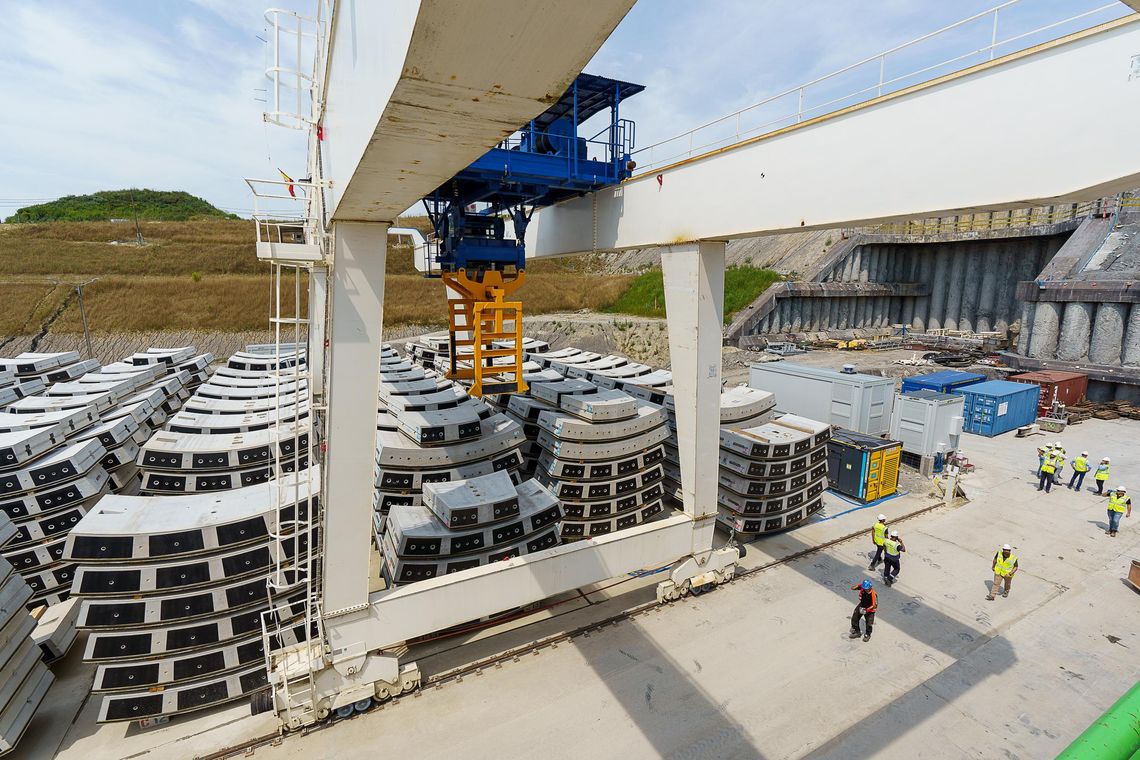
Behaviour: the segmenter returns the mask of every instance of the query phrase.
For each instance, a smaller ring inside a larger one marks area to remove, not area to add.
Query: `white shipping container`
[[[961,433],[964,399],[961,395],[946,394],[931,390],[907,391],[896,396],[890,425],[890,439],[901,441],[905,452],[922,456],[931,456],[939,452],[940,448],[944,452],[954,448],[953,438]]]
[[[752,364],[749,386],[775,393],[777,410],[825,422],[858,432],[873,435],[885,435],[889,430],[896,383],[895,379],[807,366],[785,361]]]

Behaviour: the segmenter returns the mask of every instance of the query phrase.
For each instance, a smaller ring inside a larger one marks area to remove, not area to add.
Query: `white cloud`
[[[194,0],[190,3],[96,4],[74,0],[34,3],[0,0],[0,78],[8,107],[0,110],[0,217],[15,211],[6,198],[39,198],[131,186],[184,189],[225,207],[245,209],[253,205],[241,177],[275,177],[277,165],[296,176],[304,175],[304,135],[262,124],[266,58],[263,12],[267,0]],[[847,0],[740,0],[695,3],[688,0],[641,0],[586,70],[646,84],[648,90],[631,101],[622,115],[637,120],[640,146],[670,136],[993,4],[995,0],[851,2]],[[1029,23],[1064,9],[1094,7],[1100,0],[1027,0],[1036,10],[1003,15],[1003,24]],[[285,5],[310,14],[315,4],[309,0],[285,0]]]
[[[18,146],[18,154],[1,157],[0,198],[38,198],[130,186],[188,190],[224,207],[249,208],[252,204],[242,176],[273,176],[276,164],[299,173],[305,163],[302,134],[268,129],[260,122],[265,78],[262,44],[255,38],[262,28],[234,29],[226,21],[205,14],[164,20],[159,28],[137,24],[128,15],[86,10],[81,14],[62,5],[28,4],[13,10],[0,34],[0,76],[6,82],[5,95],[27,107],[0,112],[0,138],[6,146]],[[16,210],[4,205],[0,216]]]

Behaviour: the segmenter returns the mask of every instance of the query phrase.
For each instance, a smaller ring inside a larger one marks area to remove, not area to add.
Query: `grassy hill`
[[[98,278],[84,288],[84,301],[92,331],[100,333],[176,330],[231,332],[268,329],[271,296],[268,266],[255,258],[253,223],[238,219],[206,219],[195,221],[141,222],[146,246],[115,242],[134,239],[134,222],[65,222],[0,225],[0,340],[5,336],[82,332],[74,285]],[[528,315],[585,309],[663,318],[664,296],[660,269],[640,275],[606,273],[597,257],[572,257],[532,262],[527,269],[527,283],[518,291]],[[387,326],[418,325],[437,327],[446,325],[446,302],[441,282],[422,278],[414,269],[411,247],[393,246],[388,252],[384,318]],[[734,266],[726,272],[726,320],[779,277],[769,270]],[[421,226],[425,219],[402,219],[403,226]]]
[[[113,242],[133,238],[135,226],[131,223],[82,222],[0,225],[0,323],[0,336],[36,334],[47,325],[53,333],[82,331],[73,284],[99,278],[84,289],[85,305],[92,330],[103,333],[190,329],[231,332],[267,329],[270,310],[269,267],[255,257],[253,223],[247,220],[213,219],[188,222],[142,222],[145,247]],[[614,302],[627,288],[633,276],[600,274],[586,260],[567,259],[537,262],[527,269],[527,282],[519,292],[530,314],[585,309],[600,310]],[[446,301],[440,281],[424,279],[414,270],[411,248],[397,246],[389,250],[385,296],[385,322],[390,326],[413,324],[439,326],[446,324]]]
[[[203,218],[237,218],[215,207],[203,199],[181,191],[160,191],[145,189],[126,189],[128,190],[105,191],[84,195],[66,196],[50,202],[21,208],[13,215],[7,218],[6,223],[23,223],[69,221],[107,221],[113,219],[135,219],[157,221],[184,221]]]

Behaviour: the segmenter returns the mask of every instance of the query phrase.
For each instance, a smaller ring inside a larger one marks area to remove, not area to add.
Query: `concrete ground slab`
[[[742,565],[752,573],[709,594],[658,607],[598,630],[596,623],[652,598],[656,577],[631,577],[599,585],[532,620],[421,649],[419,663],[429,677],[549,636],[554,644],[397,700],[367,714],[254,751],[257,757],[284,758],[397,756],[487,758],[522,756],[566,757],[791,758],[804,757],[1051,758],[1140,677],[1140,596],[1122,581],[1130,558],[1140,556],[1140,511],[1112,539],[1103,534],[1104,499],[1063,489],[1038,496],[1033,470],[1040,438],[1017,439],[1008,434],[995,440],[966,436],[964,445],[977,469],[964,480],[970,503],[927,510],[935,500],[916,492],[863,510],[829,496],[822,517],[794,531],[751,543]],[[244,704],[174,722],[151,734],[118,726],[93,727],[92,699],[58,741],[60,758],[200,756],[271,731],[272,719],[242,717]],[[880,588],[880,611],[870,643],[846,636],[855,597],[849,586],[867,575],[869,525],[880,510],[897,523],[908,549],[898,584]],[[1071,454],[1087,448],[1096,458],[1110,453],[1122,483],[1140,458],[1135,422],[1092,420],[1061,435]],[[1005,540],[1015,545],[1023,563],[1009,598],[986,601],[993,551]],[[39,745],[22,743],[14,757],[35,757]],[[66,676],[67,691],[85,686]]]

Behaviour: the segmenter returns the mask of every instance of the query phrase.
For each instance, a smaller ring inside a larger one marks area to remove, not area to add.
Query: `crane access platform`
[[[422,200],[434,230],[434,239],[416,263],[425,276],[442,278],[447,288],[450,350],[449,378],[470,382],[472,395],[526,391],[522,370],[522,305],[520,300],[507,300],[525,281],[525,232],[534,210],[615,184],[629,177],[635,165],[631,157],[635,139],[635,123],[619,116],[619,105],[645,88],[641,85],[582,73],[554,104]],[[610,119],[591,137],[581,135],[585,123],[608,108]]]

